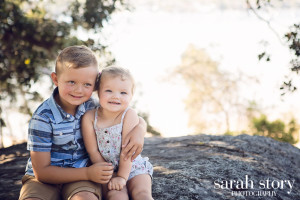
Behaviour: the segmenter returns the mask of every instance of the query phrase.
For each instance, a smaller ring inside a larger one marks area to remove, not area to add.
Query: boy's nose
[[[75,92],[79,92],[78,93],[82,92],[82,86],[78,85],[75,87]]]

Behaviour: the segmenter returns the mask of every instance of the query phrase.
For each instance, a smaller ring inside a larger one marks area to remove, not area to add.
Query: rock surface
[[[197,136],[189,136],[173,138],[164,138],[154,137],[145,139],[143,156],[148,156],[154,167],[153,190],[153,196],[155,200],[179,200],[202,199],[208,200],[249,199],[267,199],[300,200],[300,150],[290,144],[278,142],[272,139],[258,136],[254,136],[242,135],[233,137],[227,136],[195,135]],[[17,199],[21,185],[21,178],[24,172],[27,159],[29,154],[26,150],[26,143],[4,149],[0,149],[0,176],[1,180],[0,185],[0,199]]]

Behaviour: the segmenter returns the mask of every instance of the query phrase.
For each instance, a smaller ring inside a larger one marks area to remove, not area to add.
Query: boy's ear
[[[53,82],[55,85],[56,86],[58,86],[58,81],[57,74],[54,72],[51,73],[51,78]]]

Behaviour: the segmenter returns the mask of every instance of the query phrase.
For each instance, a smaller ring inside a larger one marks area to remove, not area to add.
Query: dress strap
[[[94,122],[94,128],[96,131],[97,127],[97,122],[98,114],[98,110],[99,106],[96,107]]]
[[[127,107],[123,113],[122,116],[121,120],[121,124],[123,124],[123,120],[127,111],[128,111],[129,107]]]

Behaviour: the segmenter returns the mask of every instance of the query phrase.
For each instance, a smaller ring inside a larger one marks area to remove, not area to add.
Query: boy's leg
[[[22,188],[21,188],[19,200],[21,200],[33,198],[49,200],[60,200],[60,190],[59,185],[46,184],[38,181],[35,177],[27,175],[24,175],[22,179]]]
[[[151,178],[149,174],[141,174],[134,177],[127,182],[127,186],[129,193],[130,197],[134,200],[141,200],[139,199],[148,200],[153,200],[152,195],[152,187],[151,189],[152,183]]]
[[[76,182],[68,183],[63,185],[62,192],[62,194],[63,200],[76,200],[76,199],[101,200],[102,196],[101,184],[92,182],[90,181],[78,181]]]

